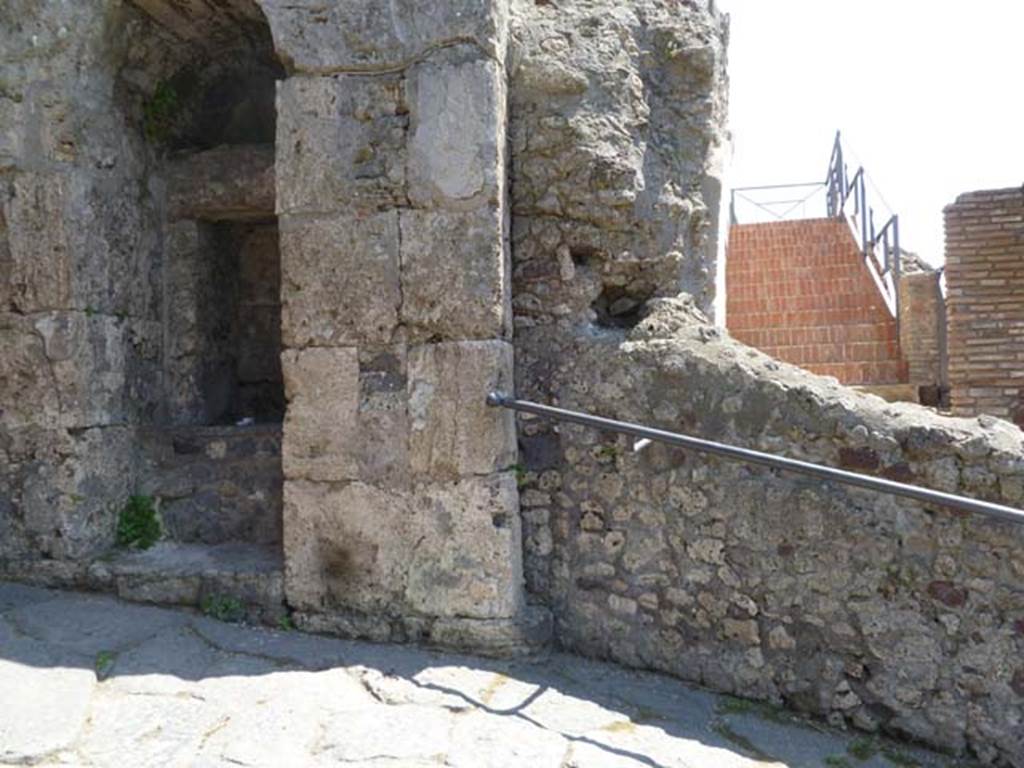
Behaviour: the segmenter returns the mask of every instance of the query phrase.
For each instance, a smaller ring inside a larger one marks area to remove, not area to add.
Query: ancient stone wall
[[[140,131],[125,130],[134,120],[120,94],[116,74],[108,63],[123,56],[123,31],[132,13],[106,3],[88,2],[70,4],[36,0],[15,0],[0,7],[0,558],[77,559],[96,554],[112,543],[115,517],[134,481],[134,426],[153,420],[159,399],[160,329],[160,263],[156,200],[145,182],[148,153]]]
[[[210,23],[169,29],[166,7],[152,0],[129,3],[95,0],[70,5],[49,0],[18,0],[0,9],[0,267],[0,557],[6,561],[35,560],[60,575],[106,551],[113,543],[116,516],[128,495],[143,485],[138,429],[171,422],[201,424],[235,417],[235,403],[266,399],[264,383],[282,378],[264,349],[235,344],[239,326],[275,310],[275,301],[256,301],[237,280],[240,267],[270,253],[227,221],[273,217],[274,63],[269,31],[257,6],[246,0],[222,6]],[[269,142],[267,149],[215,150],[196,161],[196,150],[255,141]]]
[[[626,6],[585,5],[570,10],[525,2],[514,4],[510,52],[510,122],[512,205],[513,298],[516,353],[516,392],[521,397],[553,403],[560,389],[556,368],[569,362],[557,356],[562,343],[586,334],[596,338],[636,322],[641,304],[655,294],[673,295],[684,286],[711,305],[715,222],[720,192],[712,160],[721,147],[725,109],[724,22],[689,5],[683,13],[677,3],[651,1]],[[525,503],[539,481],[545,493],[543,470],[561,465],[563,459],[556,434],[546,424],[522,424],[519,437],[523,465],[531,484],[524,499],[524,550],[527,584],[534,594],[546,594],[550,587],[546,563],[553,550],[548,506]]]
[[[428,638],[436,642],[494,648],[523,642],[523,599],[514,426],[510,416],[486,408],[483,397],[489,389],[512,386],[506,217],[505,52],[508,16],[504,3],[393,4],[384,11],[374,2],[263,3],[289,76],[278,88],[277,188],[282,258],[283,365],[288,406],[284,432],[286,592],[302,626],[385,639]]]
[[[531,599],[552,606],[558,642],[569,649],[667,671],[721,690],[777,702],[869,730],[883,729],[991,760],[1023,760],[1024,652],[1022,528],[653,445],[636,453],[626,439],[533,418],[519,419],[525,569]],[[684,201],[656,214],[661,233],[669,209],[673,228],[695,212],[716,210],[705,190],[715,144],[723,136],[724,32],[721,20],[701,7],[649,1],[615,8],[516,6],[510,76],[516,389],[521,397],[1020,506],[1024,500],[1024,434],[1000,420],[948,420],[916,406],[890,404],[779,362],[726,337],[701,316],[704,300],[675,295],[685,282],[686,265],[706,258],[700,238],[668,244],[654,236],[643,197],[664,194],[659,149],[687,160],[670,176],[672,189],[685,190]]]
[[[965,193],[945,209],[947,299],[949,323],[949,375],[952,407],[955,413],[965,415],[984,413],[996,415],[1024,425],[1024,389],[1020,378],[1024,365],[1024,191],[1020,188]]]

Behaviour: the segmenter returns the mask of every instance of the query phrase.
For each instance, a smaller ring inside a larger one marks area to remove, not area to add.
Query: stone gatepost
[[[289,76],[278,88],[277,199],[282,249],[283,367],[288,404],[284,433],[286,590],[300,625],[379,639],[428,639],[450,645],[504,649],[521,642],[524,612],[514,424],[510,415],[484,406],[487,390],[511,386],[510,301],[506,229],[504,49],[507,19],[502,0],[440,4],[355,2],[263,3]]]

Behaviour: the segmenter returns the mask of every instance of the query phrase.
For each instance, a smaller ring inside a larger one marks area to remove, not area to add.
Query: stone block
[[[70,174],[18,173],[0,200],[6,225],[11,269],[0,276],[11,303],[20,313],[68,309],[152,318],[158,317],[159,253],[152,217],[153,213],[139,188],[121,178],[79,172]]]
[[[360,480],[400,488],[409,486],[406,352],[403,346],[359,353],[353,348],[316,348],[286,351],[282,356],[286,393],[290,401],[285,422],[284,461],[285,474],[287,478],[323,481]]]
[[[407,351],[403,345],[390,348],[360,351],[359,376],[358,438],[350,445],[357,457],[360,480],[390,487],[406,487],[410,482],[409,459],[409,423],[407,403]]]
[[[409,197],[415,205],[464,207],[483,200],[496,204],[502,200],[504,189],[505,95],[503,77],[494,61],[483,59],[460,60],[450,55],[439,59],[432,58],[415,66],[409,77],[409,100],[411,115],[409,147]]]
[[[521,528],[518,510],[518,492],[514,473],[505,473],[484,477],[464,479],[450,484],[435,483],[416,487],[410,503],[412,515],[417,524],[415,546],[410,554],[405,591],[406,604],[415,612],[448,617],[498,618],[516,616],[523,605],[521,546]]]
[[[64,209],[68,180],[64,175],[20,174],[15,176],[3,198],[3,217],[6,221],[12,269],[4,274],[12,306],[21,312],[70,307],[72,297],[72,272]]]
[[[400,211],[402,283],[402,321],[416,338],[439,337],[446,340],[497,338],[508,335],[510,308],[507,256],[503,245],[501,211],[496,207],[488,206],[467,212],[413,209]]]
[[[269,145],[231,145],[179,156],[169,163],[167,169],[167,204],[169,218],[228,220],[265,218],[274,214],[275,205],[274,147]]]
[[[16,515],[20,517],[33,554],[46,558],[74,560],[96,556],[113,544],[117,515],[132,491],[135,477],[134,430],[120,427],[109,427],[70,432],[63,430],[45,430],[34,433],[31,449],[18,467],[20,489],[15,501]]]
[[[277,53],[290,71],[306,73],[345,70],[381,71],[401,67],[437,49],[464,41],[495,60],[503,60],[508,15],[507,0],[452,0],[442,3],[425,3],[415,0],[382,3],[376,0],[261,0],[260,4],[271,26]]]
[[[361,217],[343,214],[312,218],[287,216],[281,219],[282,303],[282,334],[285,347],[302,347],[310,345],[388,344],[398,323],[398,313],[401,300],[399,264],[398,212],[392,211]]]
[[[0,171],[6,172],[12,170],[18,166],[22,160],[24,149],[24,137],[26,130],[28,107],[24,102],[24,97],[20,94],[0,93]]]
[[[279,83],[277,99],[277,207],[279,213],[319,213],[359,207],[370,209],[403,203],[405,199],[406,136],[408,117],[402,78],[397,75],[369,77],[339,75],[331,77],[294,77]]]
[[[409,350],[409,379],[408,383],[410,424],[409,447],[411,468],[415,474],[436,479],[452,479],[468,475],[489,473],[509,468],[515,463],[517,453],[514,420],[511,411],[487,406],[485,400],[487,393],[496,389],[511,391],[513,379],[513,356],[511,344],[501,341],[472,341],[422,345]]]
[[[51,312],[32,317],[32,329],[42,339],[43,362],[59,402],[59,424],[69,429],[129,423],[133,421],[140,403],[130,398],[129,369],[133,374],[133,384],[142,389],[135,391],[152,403],[156,396],[152,383],[159,348],[156,324],[141,323],[137,328],[126,320],[105,315],[90,315],[78,312]]]
[[[480,618],[514,617],[522,606],[521,544],[515,478],[510,473],[453,482],[418,485],[407,491],[389,490],[362,483],[330,484],[290,481],[285,482],[285,537],[286,591],[289,603],[300,610],[329,611]]]
[[[29,318],[12,314],[0,314],[0,427],[3,434],[8,435],[16,428],[35,425],[44,428],[55,428],[60,424],[61,416],[58,388],[48,364],[43,338],[35,330]]]
[[[159,396],[158,379],[161,328],[156,322],[74,312],[52,312],[33,316],[31,323],[32,330],[42,341],[42,368],[47,380],[42,387],[49,404],[42,411],[42,423],[49,422],[54,395],[59,407],[59,426],[76,429],[88,427],[136,423],[154,416]],[[27,412],[21,423],[32,423],[36,416]],[[23,370],[21,376],[34,375]]]
[[[288,404],[284,426],[282,457],[285,478],[323,481],[356,480],[359,470],[356,443],[360,438],[357,419],[359,399],[359,363],[357,350],[353,347],[343,348],[313,348],[302,350],[286,350],[282,355],[282,367]]]

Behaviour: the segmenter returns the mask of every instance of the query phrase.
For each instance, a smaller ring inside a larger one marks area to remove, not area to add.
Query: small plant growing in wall
[[[164,142],[170,134],[174,117],[178,110],[179,102],[178,94],[170,83],[162,82],[156,88],[152,96],[143,103],[143,127],[146,138],[154,142]]]
[[[153,499],[149,496],[134,495],[129,498],[119,516],[116,535],[117,545],[124,548],[147,549],[159,540],[161,533],[161,528]]]

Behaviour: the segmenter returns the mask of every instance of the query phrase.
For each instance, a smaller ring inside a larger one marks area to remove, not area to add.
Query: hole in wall
[[[651,297],[652,293],[639,293],[620,286],[605,286],[601,293],[591,306],[596,315],[596,323],[599,327],[626,329],[635,327],[641,319],[644,305]]]
[[[598,248],[590,246],[577,245],[575,246],[570,246],[569,251],[573,264],[577,266],[593,266],[600,258],[603,252]]]

